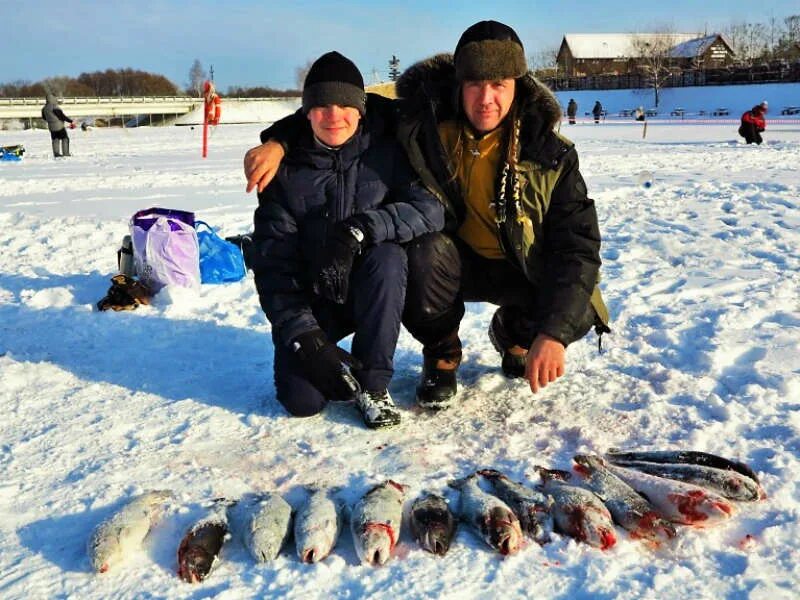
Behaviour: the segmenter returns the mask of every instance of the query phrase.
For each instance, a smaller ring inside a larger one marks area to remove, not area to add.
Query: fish
[[[294,520],[294,532],[297,554],[301,561],[305,563],[314,563],[325,559],[336,545],[342,526],[342,512],[341,507],[330,495],[331,490],[326,488],[310,488],[308,497],[297,513]]]
[[[243,528],[242,535],[242,541],[253,557],[258,562],[265,562],[275,559],[291,533],[292,527],[292,508],[279,494],[265,493],[257,499]]]
[[[694,484],[708,489],[728,499],[737,501],[748,502],[760,501],[766,498],[766,493],[762,486],[751,478],[743,475],[737,471],[694,464],[680,464],[637,461],[615,460],[616,465],[637,470],[649,474]]]
[[[673,524],[661,516],[651,504],[626,483],[606,468],[605,460],[598,456],[578,454],[573,459],[576,464],[575,470],[583,477],[583,483],[602,500],[612,516],[614,521],[629,532],[632,538],[649,540],[652,544],[658,545],[675,537],[677,532]]]
[[[482,490],[478,484],[477,472],[465,478],[449,483],[451,487],[460,490],[460,498],[459,515],[462,520],[473,528],[488,545],[503,555],[512,555],[522,548],[523,536],[518,518],[510,507],[499,498]]]
[[[712,526],[729,518],[734,512],[733,506],[726,498],[696,485],[644,473],[634,469],[608,464],[607,468],[650,501],[664,517],[675,523],[702,528]]]
[[[390,479],[373,487],[356,503],[351,514],[350,525],[356,551],[362,563],[378,566],[385,564],[392,556],[399,537],[402,520],[402,509],[407,487]]]
[[[561,532],[577,540],[602,550],[608,550],[616,544],[616,534],[611,514],[599,497],[590,491],[569,483],[572,479],[570,472],[535,467],[543,481],[543,491],[551,495],[554,501],[552,510],[556,527]]]
[[[410,528],[413,536],[424,550],[443,557],[448,551],[457,528],[457,521],[446,500],[441,496],[434,494],[427,494],[415,500],[412,506],[410,516]]]
[[[606,452],[606,457],[609,462],[628,461],[641,461],[657,463],[701,465],[718,469],[731,470],[747,477],[760,484],[758,477],[751,467],[746,464],[708,453],[696,451],[622,451],[618,449],[611,449]]]
[[[548,543],[551,539],[551,535],[554,525],[551,509],[553,504],[553,499],[541,491],[513,481],[501,472],[491,469],[484,469],[477,472],[492,483],[495,494],[509,505],[519,519],[522,531],[527,534],[541,545]]]
[[[87,543],[87,550],[93,572],[104,573],[124,559],[126,555],[139,548],[152,527],[162,516],[165,503],[175,498],[172,491],[154,490],[145,493],[133,499],[107,519],[96,526]]]
[[[216,563],[223,544],[229,537],[228,521],[225,509],[232,503],[227,500],[218,498],[209,509],[206,515],[189,528],[180,543],[177,554],[178,564],[178,574],[181,579],[189,583],[199,583],[207,577]]]

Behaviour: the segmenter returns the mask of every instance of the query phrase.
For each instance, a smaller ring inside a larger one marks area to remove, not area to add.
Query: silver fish
[[[223,544],[229,537],[228,533],[229,529],[226,511],[231,502],[224,499],[217,499],[205,515],[189,528],[180,543],[177,554],[178,562],[178,574],[181,579],[189,583],[198,583],[205,579],[211,571],[216,563]]]
[[[738,472],[759,484],[759,480],[756,474],[747,464],[704,452],[694,451],[622,451],[618,449],[611,449],[605,454],[609,462],[628,461],[641,461],[657,463],[678,464],[691,464]]]
[[[519,520],[509,506],[499,498],[485,492],[479,487],[477,474],[473,474],[463,479],[450,483],[452,487],[460,490],[460,499],[459,516],[474,529],[488,545],[503,555],[515,554],[522,547],[523,537]]]
[[[620,466],[637,470],[648,474],[691,483],[715,492],[728,499],[747,502],[758,501],[766,498],[766,493],[759,483],[737,471],[717,468],[694,464],[657,463],[651,462],[619,460],[614,459],[612,463]]]
[[[242,533],[242,541],[256,561],[263,562],[276,559],[292,528],[292,508],[280,495],[267,493],[260,496],[244,526]]]
[[[610,512],[598,497],[590,491],[571,484],[571,475],[567,472],[536,467],[542,479],[544,491],[552,496],[554,501],[553,514],[556,526],[560,532],[602,550],[612,548],[616,542],[616,534]]]
[[[325,488],[311,488],[305,503],[296,514],[294,522],[294,533],[298,557],[305,563],[314,563],[322,560],[327,557],[336,544],[342,527],[341,506],[330,497],[330,490]]]
[[[355,548],[360,560],[373,566],[383,565],[391,558],[399,537],[402,519],[402,508],[407,487],[388,479],[387,481],[372,488],[356,503],[351,514],[350,525]]]
[[[162,516],[164,503],[175,498],[171,491],[150,491],[135,498],[110,517],[95,528],[87,543],[87,549],[92,568],[95,572],[104,573],[123,560],[126,555],[140,546],[152,527]]]
[[[514,482],[501,472],[489,469],[477,471],[478,473],[491,481],[495,494],[510,506],[519,519],[522,530],[529,535],[539,544],[547,544],[550,540],[554,525],[551,509],[553,502],[552,498],[540,491]]]
[[[456,531],[457,525],[456,520],[446,500],[441,496],[434,494],[428,494],[415,500],[411,508],[410,521],[410,528],[413,536],[424,550],[442,556],[446,554]]]
[[[576,470],[584,479],[583,483],[602,500],[616,522],[630,533],[632,538],[643,538],[657,545],[676,536],[675,525],[662,517],[653,506],[625,482],[608,470],[602,458],[588,455],[575,455],[574,460],[577,464]]]
[[[608,464],[607,468],[650,501],[664,517],[676,523],[698,527],[711,526],[729,518],[733,512],[733,507],[727,499],[699,486],[671,479],[651,475],[635,470]]]

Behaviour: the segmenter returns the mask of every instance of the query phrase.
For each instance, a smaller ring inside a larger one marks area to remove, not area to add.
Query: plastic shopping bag
[[[242,253],[239,247],[232,243],[227,241],[219,236],[210,225],[202,221],[195,221],[200,250],[200,271],[202,284],[209,283],[213,284],[240,281],[244,277],[246,272]]]
[[[168,285],[174,285],[198,289],[201,283],[199,263],[199,247],[197,235],[194,225],[194,214],[190,212],[156,207],[137,212],[131,219],[131,235],[133,242],[134,260],[136,272],[142,281],[155,292]]]

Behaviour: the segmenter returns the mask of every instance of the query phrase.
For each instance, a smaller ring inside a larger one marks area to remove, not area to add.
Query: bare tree
[[[673,31],[663,27],[660,31],[655,33],[641,34],[634,35],[631,42],[632,46],[632,55],[637,62],[639,70],[644,74],[647,84],[647,88],[652,89],[654,93],[654,106],[658,108],[660,100],[660,91],[672,73],[670,68],[673,62],[672,51],[676,44],[676,37]]]
[[[314,61],[309,59],[303,66],[296,67],[295,73],[296,83],[297,89],[302,90],[304,85],[305,79]]]
[[[540,50],[534,54],[528,56],[528,68],[538,77],[557,77],[559,67],[557,57],[558,59],[559,46],[552,46]]]
[[[199,59],[195,59],[189,71],[189,82],[187,92],[196,94],[198,97],[202,95],[203,85],[204,82],[207,78],[207,74]]]
[[[736,22],[731,24],[727,29],[726,32],[738,61],[750,67],[756,59],[762,56],[766,53],[769,42],[769,32],[766,26],[761,23]]]

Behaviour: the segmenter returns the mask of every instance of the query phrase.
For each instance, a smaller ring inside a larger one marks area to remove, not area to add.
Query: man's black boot
[[[431,410],[441,410],[450,406],[454,401],[457,391],[457,382],[456,373],[460,360],[439,359],[425,356],[424,361],[421,381],[416,390],[416,401],[420,407]]]
[[[505,376],[509,378],[524,378],[527,359],[527,354],[514,354],[508,350],[516,345],[512,340],[504,323],[502,310],[498,309],[495,313],[490,324],[488,332],[489,337],[494,347],[500,354],[502,358],[501,365],[502,370]]]

